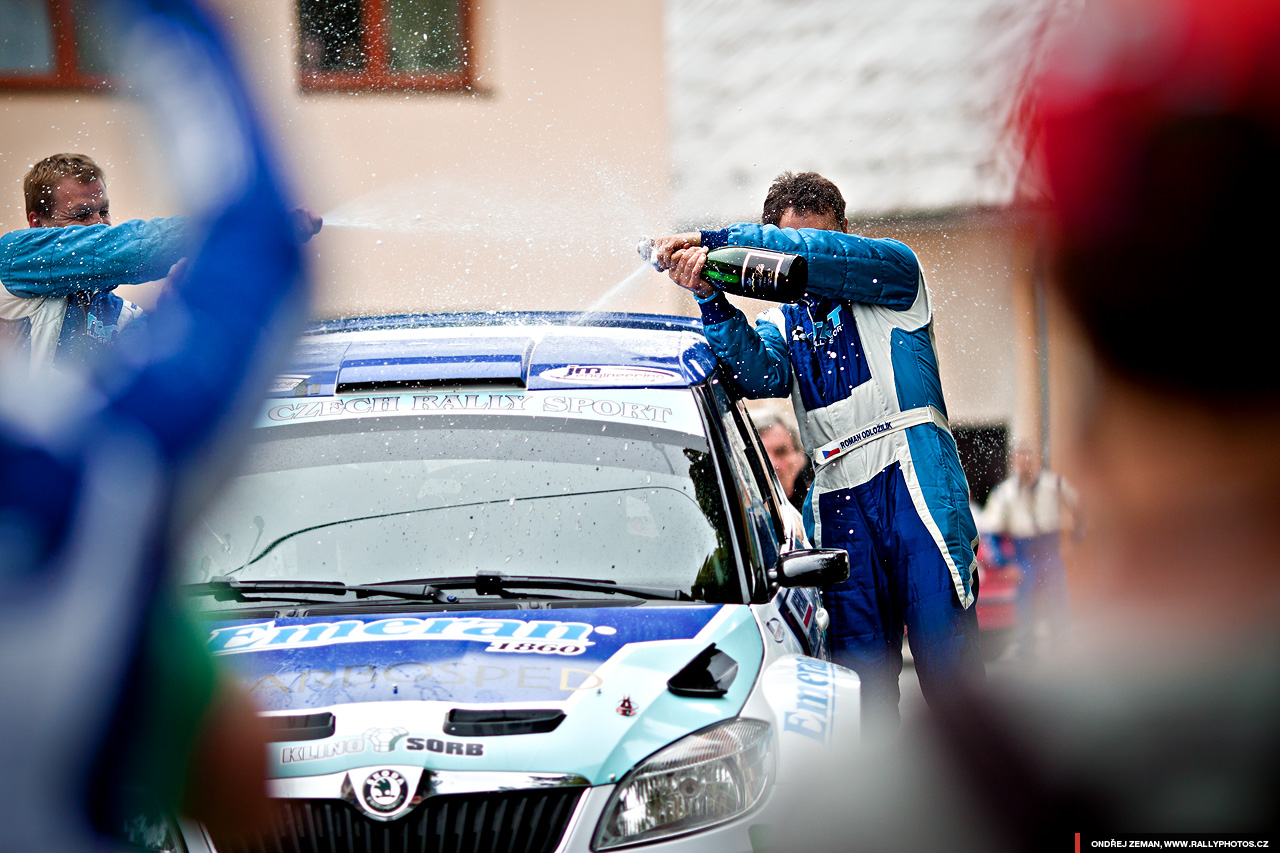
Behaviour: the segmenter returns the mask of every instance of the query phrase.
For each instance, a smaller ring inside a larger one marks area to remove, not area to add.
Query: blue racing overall
[[[903,243],[831,231],[738,224],[725,230],[701,232],[702,246],[743,245],[803,255],[808,263],[808,289],[799,302],[781,304],[761,314],[754,328],[721,293],[701,301],[706,337],[731,379],[748,398],[792,396],[803,443],[818,471],[804,512],[814,540],[823,547],[841,547],[850,554],[850,579],[824,592],[831,619],[831,640],[836,661],[859,672],[865,719],[872,724],[897,721],[904,624],[924,697],[932,704],[945,697],[949,687],[982,679],[975,610],[974,556],[977,534],[969,505],[968,486],[946,418],[926,287],[916,255]]]
[[[188,249],[188,218],[177,216],[165,219],[133,220],[115,226],[99,225],[19,229],[0,237],[0,320],[8,321],[13,353],[25,353],[34,371],[51,365],[84,364],[102,348],[113,343],[128,325],[136,335],[145,317],[140,308],[114,294],[116,286],[143,283],[163,278]]]

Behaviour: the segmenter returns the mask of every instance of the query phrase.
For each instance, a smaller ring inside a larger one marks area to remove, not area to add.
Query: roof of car
[[[320,322],[307,329],[293,352],[283,381],[272,391],[275,396],[320,396],[382,388],[440,385],[509,384],[539,390],[560,388],[683,387],[698,383],[714,371],[715,359],[706,343],[700,320],[686,317],[648,314],[543,312],[472,312],[348,318]]]

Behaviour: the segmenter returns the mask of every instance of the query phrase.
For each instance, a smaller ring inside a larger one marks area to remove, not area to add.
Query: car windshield
[[[591,579],[682,590],[699,600],[741,601],[740,585],[729,552],[724,511],[706,439],[678,431],[582,419],[474,415],[460,418],[401,416],[273,426],[258,429],[245,464],[220,501],[202,519],[186,552],[185,581],[198,582],[229,575],[241,580],[315,580],[362,584],[473,575],[478,572]],[[555,592],[556,597],[591,596],[592,592]]]

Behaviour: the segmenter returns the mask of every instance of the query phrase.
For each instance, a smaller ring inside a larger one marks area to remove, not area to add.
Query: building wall
[[[1013,297],[1019,278],[1026,274],[1012,225],[996,216],[978,215],[945,220],[925,229],[897,237],[916,249],[929,285],[935,318],[934,322],[943,386],[952,420],[969,426],[1008,422],[1016,429],[1021,396],[1016,367],[1019,348],[1014,341],[1023,333]]]
[[[561,0],[475,0],[473,39],[479,79],[475,92],[302,93],[297,86],[295,4],[289,0],[215,0],[291,163],[299,201],[326,216],[329,224],[309,245],[317,281],[316,315],[455,309],[587,308],[638,270],[637,237],[663,229],[667,217],[669,175],[660,0],[602,5]],[[179,213],[141,118],[121,95],[2,93],[0,101],[0,229],[24,227],[20,179],[32,162],[48,154],[68,150],[91,154],[105,167],[115,220]],[[690,304],[642,274],[604,307],[670,311]],[[154,298],[154,289],[133,293],[145,305]]]
[[[667,36],[677,215],[684,222],[753,208],[766,183],[783,170],[821,172],[842,187],[852,218],[905,211],[937,211],[1006,204],[1011,200],[1023,157],[1016,118],[1017,86],[1037,54],[1040,38],[1061,2],[1052,0],[667,0]]]

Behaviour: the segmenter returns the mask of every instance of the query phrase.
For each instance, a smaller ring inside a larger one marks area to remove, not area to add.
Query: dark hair
[[[103,172],[96,162],[86,155],[63,153],[49,156],[35,164],[24,178],[24,192],[27,214],[34,212],[44,219],[53,214],[53,194],[56,187],[63,179],[71,177],[84,184],[103,180]]]
[[[829,180],[814,172],[793,173],[785,172],[775,178],[768,191],[763,207],[762,224],[777,226],[789,207],[801,214],[834,215],[838,224],[845,219],[845,202],[839,189]]]

